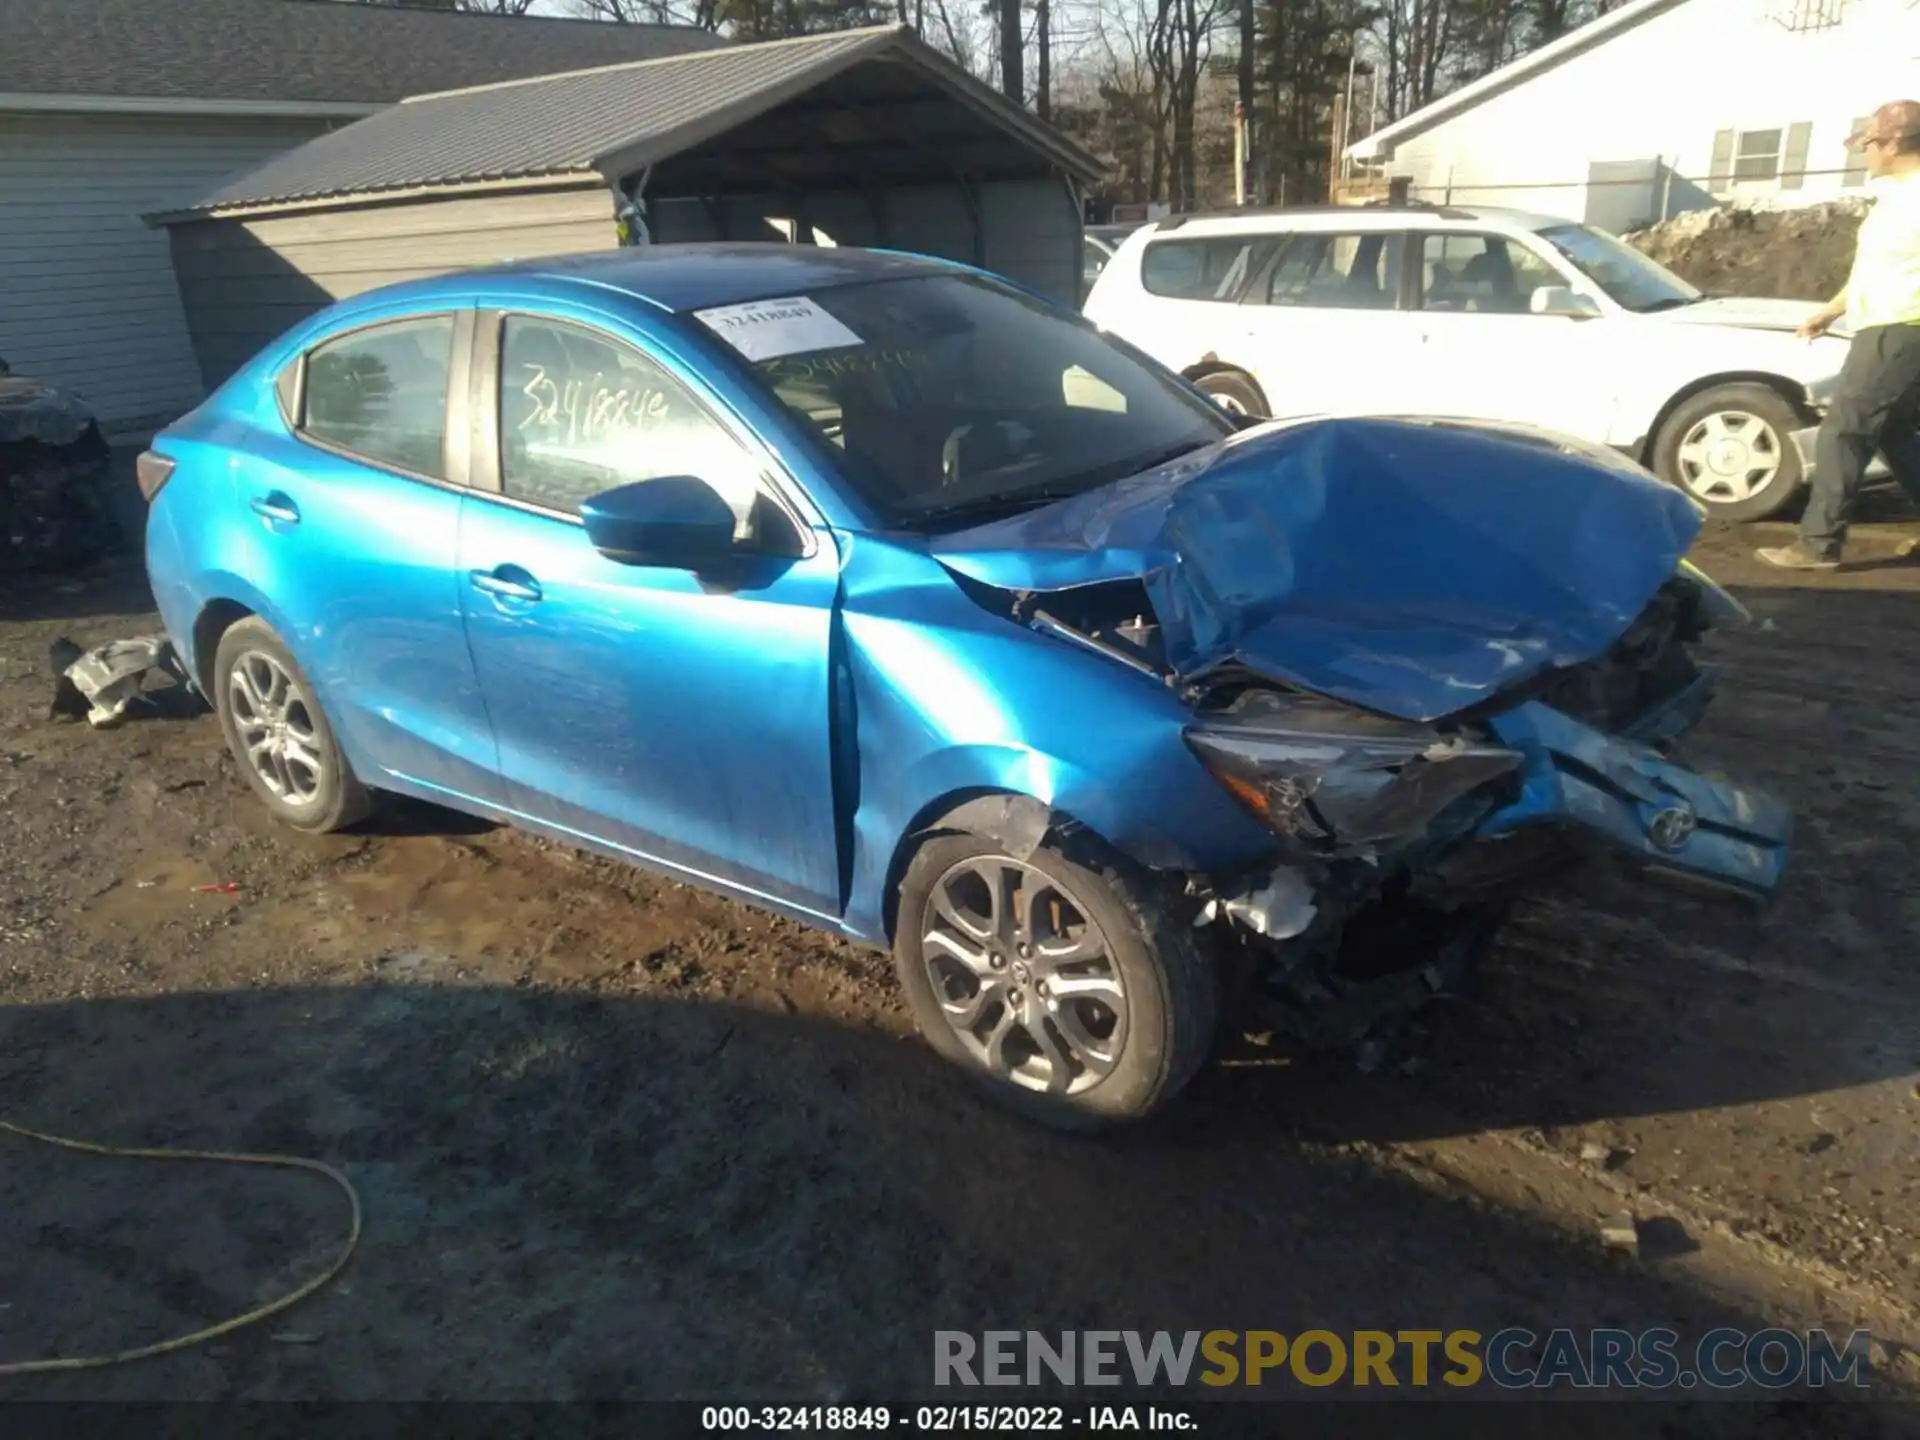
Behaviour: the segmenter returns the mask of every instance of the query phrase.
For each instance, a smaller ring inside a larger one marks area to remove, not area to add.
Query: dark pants
[[[1916,504],[1920,504],[1920,323],[1865,328],[1855,335],[1839,378],[1834,399],[1819,430],[1809,498],[1800,527],[1802,544],[1820,553],[1836,557],[1844,543],[1861,482],[1877,448],[1885,454],[1896,478]]]

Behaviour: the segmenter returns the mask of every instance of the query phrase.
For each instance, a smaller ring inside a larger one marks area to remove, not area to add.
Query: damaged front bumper
[[[1656,750],[1689,730],[1712,689],[1705,672],[1615,734],[1605,733],[1538,699],[1522,703],[1483,721],[1485,736],[1519,761],[1498,783],[1502,794],[1462,826],[1459,805],[1451,806],[1423,833],[1390,850],[1315,861],[1298,854],[1211,892],[1195,923],[1221,922],[1216,931],[1248,965],[1270,1005],[1264,1019],[1310,1048],[1381,1041],[1428,998],[1454,990],[1521,890],[1600,848],[1621,857],[1650,880],[1756,899],[1771,895],[1782,878],[1793,825],[1787,808],[1768,795],[1685,769]]]
[[[1563,825],[1598,839],[1656,878],[1756,897],[1770,896],[1782,878],[1791,836],[1791,813],[1777,800],[1759,791],[1698,775],[1667,760],[1642,740],[1605,735],[1543,704],[1531,702],[1492,718],[1488,725],[1498,740],[1523,754],[1520,798],[1487,818],[1476,834],[1487,839],[1534,825]],[[1666,738],[1664,725],[1635,727],[1648,739]]]

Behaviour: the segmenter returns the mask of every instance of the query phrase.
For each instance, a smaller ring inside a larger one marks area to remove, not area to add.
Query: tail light
[[[142,453],[137,459],[135,468],[138,486],[145,500],[150,503],[176,468],[177,461],[150,450]]]

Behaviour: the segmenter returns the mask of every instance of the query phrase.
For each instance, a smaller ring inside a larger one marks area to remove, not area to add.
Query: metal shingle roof
[[[1098,174],[1099,164],[1064,137],[975,80],[898,27],[888,26],[737,47],[418,97],[310,142],[225,184],[186,211],[162,219],[340,196],[594,173],[615,157],[628,173],[687,148],[799,95],[856,64],[885,55],[903,59],[1076,174]]]
[[[692,27],[617,25],[574,19],[498,16],[412,7],[344,3],[340,0],[0,0],[0,92],[238,101],[391,103],[413,94],[720,47],[720,37]]]

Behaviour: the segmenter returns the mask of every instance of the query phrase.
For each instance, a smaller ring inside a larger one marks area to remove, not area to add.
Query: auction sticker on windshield
[[[860,337],[806,296],[799,296],[750,302],[695,311],[695,316],[750,361],[760,361],[784,356],[864,344]]]

